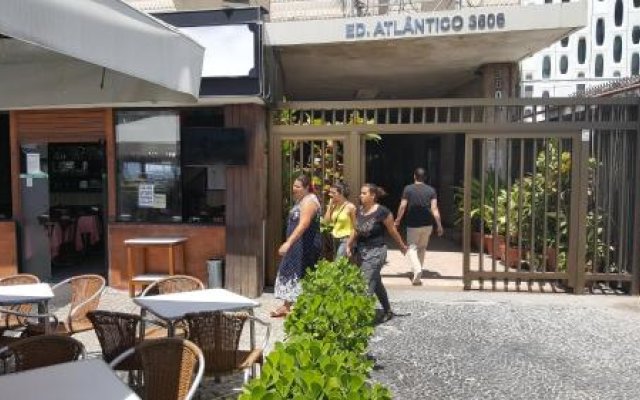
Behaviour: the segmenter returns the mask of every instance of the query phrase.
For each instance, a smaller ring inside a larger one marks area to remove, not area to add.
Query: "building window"
[[[533,78],[533,74],[531,73],[526,73],[525,76],[525,80],[532,80]]]
[[[162,222],[182,222],[182,203],[180,185],[181,172],[179,162],[180,158],[179,116],[177,111],[159,111],[137,110],[117,112],[116,125],[117,175],[117,219],[123,221]]]
[[[578,63],[580,64],[584,64],[586,59],[586,39],[583,37],[581,37],[578,42],[577,50],[578,54]]]
[[[534,88],[533,85],[525,85],[524,90],[524,97],[527,98],[532,98],[533,96],[533,92]]]
[[[637,44],[640,43],[640,26],[634,26],[632,30],[632,42],[633,44]]]
[[[619,78],[621,75],[620,71],[614,71],[613,73],[613,77]]]
[[[552,0],[545,0],[545,4],[551,4],[552,2]]]
[[[584,72],[579,72],[577,75],[578,78],[584,78],[585,76]]]
[[[613,61],[617,63],[621,61],[622,51],[622,40],[621,36],[616,36],[614,39],[613,54],[613,58],[615,60]]]
[[[224,116],[222,108],[198,108],[178,110],[124,110],[116,112],[117,213],[117,220],[122,221],[168,223],[224,223],[226,190],[226,165],[246,165],[247,146],[244,130],[224,127]]]
[[[616,0],[614,11],[614,20],[615,26],[619,27],[622,25],[623,19],[623,13],[624,9],[623,8],[623,4],[622,0]]]
[[[0,187],[3,189],[0,189],[0,220],[5,219],[10,219],[12,216],[11,180],[11,160],[9,126],[9,114],[0,114]]]
[[[544,92],[543,90],[542,97],[543,98],[549,98],[550,96],[550,95],[549,91],[545,90]]]
[[[550,77],[551,71],[551,61],[549,56],[544,56],[542,66],[542,77],[546,79]]]
[[[605,36],[605,32],[604,30],[605,26],[603,18],[599,18],[597,21],[596,26],[595,37],[596,43],[599,47],[600,46],[604,43]]]
[[[633,0],[634,7],[636,8],[640,8],[640,0]]]
[[[566,37],[561,40],[561,46],[563,47],[567,47],[569,42],[569,37]]]
[[[576,94],[581,95],[583,95],[585,92],[586,87],[585,84],[577,84],[576,87]]]
[[[634,53],[632,54],[631,63],[631,75],[639,75],[640,73],[640,60],[639,55],[638,53]]]
[[[568,69],[568,58],[566,55],[562,55],[560,59],[560,73],[562,74],[566,74]]]
[[[597,54],[595,60],[595,77],[601,77],[603,76],[604,64],[603,57],[601,54]]]

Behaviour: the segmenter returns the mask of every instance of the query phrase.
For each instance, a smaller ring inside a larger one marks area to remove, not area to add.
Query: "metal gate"
[[[314,190],[324,209],[324,205],[328,200],[328,193],[330,185],[338,180],[343,181],[345,177],[344,164],[344,141],[331,139],[327,140],[301,140],[290,139],[281,141],[282,173],[282,214],[283,221],[293,203],[291,188],[294,181],[300,174],[305,174],[311,178]]]
[[[575,134],[543,134],[467,135],[464,189],[460,193],[463,214],[464,288],[531,290],[533,283],[542,284],[535,289],[556,291],[570,288],[576,293],[595,286],[608,290],[637,291],[628,284],[634,281],[634,246],[637,229],[632,228],[638,201],[636,185],[638,174],[634,155],[638,146],[636,131],[612,131],[585,130]]]

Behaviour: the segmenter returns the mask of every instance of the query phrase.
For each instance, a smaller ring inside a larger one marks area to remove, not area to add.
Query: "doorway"
[[[456,188],[462,187],[464,175],[464,134],[382,134],[380,140],[366,140],[365,182],[375,183],[383,188],[388,195],[379,201],[396,215],[404,187],[413,182],[413,171],[419,166],[426,170],[425,182],[433,187],[438,195],[438,204],[445,232],[443,237],[431,236],[424,265],[422,277],[427,279],[429,284],[462,287],[463,257],[460,229],[457,223],[459,213],[456,201]],[[388,243],[390,249],[386,266],[382,272],[386,279],[399,284],[407,284],[412,276],[409,262],[395,247],[395,243]],[[399,229],[402,236],[406,238],[406,228],[403,223]]]
[[[105,245],[106,169],[104,144],[100,142],[66,143],[23,143],[21,145],[21,169],[20,180],[22,207],[22,271],[36,275],[45,280],[59,281],[75,275],[91,273],[106,276],[107,272]]]

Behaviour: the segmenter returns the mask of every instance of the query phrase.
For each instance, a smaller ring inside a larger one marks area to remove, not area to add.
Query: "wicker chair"
[[[61,297],[56,292],[62,288],[68,286],[71,288],[71,298],[69,303],[68,312],[64,317],[59,317],[60,322],[56,323],[50,322],[51,326],[51,333],[65,335],[69,335],[93,329],[93,326],[87,317],[87,313],[96,309],[99,303],[101,295],[106,285],[106,281],[102,276],[89,274],[76,276],[65,280],[53,286],[52,289],[57,297]],[[25,336],[30,336],[44,334],[45,330],[45,324],[40,322],[30,321],[27,325]]]
[[[140,295],[140,297],[155,294],[166,294],[200,290],[204,290],[204,284],[198,279],[194,277],[186,275],[173,275],[159,280],[148,286]]]
[[[188,333],[187,338],[192,341],[202,349],[206,362],[205,375],[214,377],[218,382],[220,376],[240,371],[244,371],[244,380],[247,382],[256,363],[262,366],[264,352],[269,340],[271,325],[246,313],[201,312],[186,314],[184,319],[187,323]],[[266,327],[265,337],[261,347],[248,350],[239,350],[239,344],[243,328],[247,320],[252,320]]]
[[[139,344],[143,340],[137,336],[138,330],[138,326],[141,321],[141,317],[137,315],[133,314],[106,311],[102,310],[96,310],[88,313],[87,316],[93,325],[97,337],[101,347],[103,358],[105,362],[109,363],[114,360],[117,356]],[[129,371],[139,369],[140,365],[139,360],[132,356],[131,358],[124,360],[118,365],[118,370],[125,370]]]
[[[205,288],[204,284],[198,279],[194,277],[185,275],[174,275],[159,280],[151,284],[141,293],[139,297],[143,297],[151,295],[157,295],[202,290]],[[146,310],[142,309],[141,314],[143,321],[140,328],[141,332],[140,335],[149,338],[167,337],[166,323],[160,319],[147,317]],[[178,336],[184,336],[184,326],[177,325]],[[156,326],[147,329],[145,323],[148,322]],[[145,331],[143,335],[142,331]]]
[[[8,345],[0,350],[0,357],[3,361],[4,367],[4,373],[17,372],[68,362],[75,361],[87,357],[83,344],[74,338],[57,335],[42,335],[33,337],[22,339]]]
[[[205,361],[201,350],[190,341],[178,338],[164,338],[144,341],[135,347],[126,351],[114,359],[109,365],[116,370],[119,364],[137,354],[140,358],[142,366],[142,377],[143,385],[141,389],[141,396],[143,400],[190,400],[194,395],[203,376]]]
[[[0,279],[0,286],[31,284],[41,283],[37,276],[29,274],[17,274],[1,278]],[[0,337],[4,331],[17,329],[26,325],[26,318],[10,313],[6,313],[4,314],[0,313],[2,317],[2,326],[0,326]],[[8,310],[15,311],[19,313],[30,313],[32,310],[32,304],[23,304],[9,307]]]

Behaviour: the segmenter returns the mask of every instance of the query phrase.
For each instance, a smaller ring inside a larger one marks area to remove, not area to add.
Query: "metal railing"
[[[270,18],[272,22],[285,21],[331,19],[401,14],[435,12],[433,11],[456,10],[471,7],[506,6],[517,6],[522,5],[522,0],[270,0]]]

